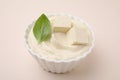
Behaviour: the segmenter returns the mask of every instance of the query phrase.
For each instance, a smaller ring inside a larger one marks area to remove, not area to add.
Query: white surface
[[[120,4],[119,6],[120,1],[118,0],[0,0],[0,53],[0,80],[74,80],[119,80],[120,78],[120,46],[119,48],[120,40],[120,14]],[[40,68],[37,62],[27,51],[24,44],[24,35],[23,37],[27,25],[40,16],[40,13],[44,13],[42,12],[47,13],[45,12],[52,13],[60,13],[62,12],[70,14],[77,16],[80,16],[83,20],[88,22],[92,27],[95,33],[96,43],[95,42],[95,47],[92,53],[87,58],[83,60],[79,66],[71,72],[67,74],[53,74],[46,72]]]
[[[76,61],[77,60],[81,58],[83,58],[90,53],[93,48],[95,39],[94,38],[93,34],[94,36],[94,34],[92,30],[89,25],[86,24],[86,26],[84,26],[84,28],[86,27],[86,30],[88,30],[89,34],[86,35],[86,36],[88,35],[89,37],[89,44],[85,46],[71,46],[68,42],[67,44],[67,40],[65,36],[66,35],[61,34],[57,33],[59,34],[55,33],[53,34],[51,39],[50,42],[41,43],[39,46],[36,40],[32,31],[32,30],[34,23],[33,23],[31,24],[30,24],[26,30],[25,37],[25,41],[27,45],[28,49],[32,54],[41,57],[39,58],[43,58],[47,61],[52,60],[50,61],[61,62],[61,61],[68,62],[74,60]],[[84,22],[80,19],[76,20],[79,21],[81,21],[77,24],[81,24],[81,22]],[[79,34],[77,35],[80,37],[82,37]],[[77,27],[82,27],[81,25]],[[65,60],[65,59],[69,59],[70,60]],[[75,21],[74,17],[73,20]],[[85,33],[80,33],[83,34]],[[71,35],[74,36],[76,35]],[[53,36],[54,34],[54,38]],[[55,42],[56,40],[56,44]],[[60,37],[57,37],[58,36]]]

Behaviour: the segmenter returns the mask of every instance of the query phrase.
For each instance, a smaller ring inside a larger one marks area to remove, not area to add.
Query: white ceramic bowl
[[[90,48],[86,51],[82,54],[84,55],[78,56],[78,57],[66,60],[50,60],[47,58],[39,56],[37,53],[33,52],[33,51],[29,45],[27,39],[29,33],[33,25],[31,24],[29,25],[25,32],[25,40],[26,46],[29,52],[38,62],[44,70],[55,73],[63,73],[71,71],[77,64],[79,64],[80,61],[82,61],[80,60],[84,58],[90,53],[94,46],[94,35],[92,30],[90,26],[86,23],[80,19],[80,18],[69,15],[64,14],[56,14],[58,15],[64,15],[72,17],[76,19],[80,20],[80,21],[85,23],[90,31],[91,31],[92,37],[92,44]],[[57,15],[55,14],[53,15],[46,15],[48,16],[52,16]]]

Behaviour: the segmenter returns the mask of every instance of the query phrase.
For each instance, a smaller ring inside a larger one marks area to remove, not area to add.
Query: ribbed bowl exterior
[[[44,59],[42,59],[34,55],[33,56],[44,70],[49,72],[56,73],[65,73],[71,71],[78,63],[79,65],[79,61],[63,62],[51,62],[50,60],[50,63],[47,59],[47,61]]]

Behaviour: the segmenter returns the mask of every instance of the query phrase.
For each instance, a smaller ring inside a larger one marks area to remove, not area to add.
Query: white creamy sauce
[[[60,60],[69,59],[80,56],[87,50],[88,50],[91,45],[91,33],[87,27],[85,28],[87,29],[89,33],[88,35],[89,43],[86,45],[70,45],[68,40],[67,39],[66,34],[64,33],[52,33],[52,36],[50,40],[45,42],[43,42],[40,44],[38,44],[36,39],[35,38],[33,34],[33,26],[28,34],[28,36],[27,40],[30,47],[33,51],[43,57],[45,57],[51,59]],[[48,18],[50,19],[51,22],[52,20],[52,18]],[[74,20],[73,22],[75,22]],[[79,26],[79,23],[78,24]],[[79,38],[79,35],[78,36]]]

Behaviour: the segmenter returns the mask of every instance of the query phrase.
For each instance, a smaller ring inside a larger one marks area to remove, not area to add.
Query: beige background
[[[0,80],[120,80],[120,0],[0,0]],[[92,53],[77,66],[72,72],[65,74],[53,74],[46,72],[43,70],[41,68],[38,64],[36,60],[27,52],[24,42],[24,32],[28,25],[29,24],[34,20],[39,17],[41,13],[63,13],[72,14],[72,15],[81,17],[82,19],[90,24],[95,33],[96,42],[95,43],[95,48],[94,48]]]

